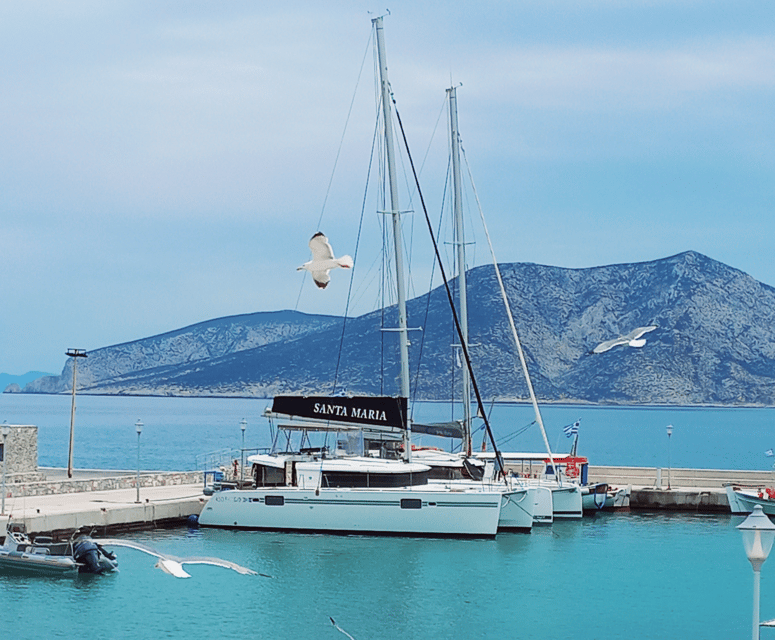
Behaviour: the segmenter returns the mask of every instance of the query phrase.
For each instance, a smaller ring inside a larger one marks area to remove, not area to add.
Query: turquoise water
[[[244,576],[216,567],[190,565],[191,580],[176,579],[153,568],[154,558],[130,549],[117,549],[121,570],[115,575],[68,578],[0,577],[0,625],[4,637],[21,640],[43,638],[252,638],[297,639],[346,638],[330,624],[329,615],[357,640],[472,638],[559,638],[598,639],[701,638],[725,640],[750,635],[752,572],[734,525],[742,519],[729,516],[601,514],[596,517],[534,530],[532,534],[504,534],[493,540],[448,540],[283,534],[278,533],[174,530],[139,533],[127,536],[178,556],[215,555],[243,564],[273,577]],[[761,605],[764,620],[775,615],[775,566],[763,565]]]
[[[555,451],[567,451],[570,443],[561,428],[581,418],[579,453],[588,456],[592,464],[638,466],[737,469],[771,469],[773,460],[764,456],[765,451],[775,447],[775,409],[661,409],[560,406],[547,406],[542,409],[550,443]],[[75,432],[74,463],[77,468],[135,469],[137,440],[134,424],[139,418],[145,424],[141,438],[141,465],[147,469],[178,470],[195,469],[197,455],[223,449],[240,448],[241,442],[240,420],[247,419],[246,447],[269,446],[267,422],[262,415],[270,400],[245,399],[163,398],[79,396]],[[69,436],[70,396],[0,394],[0,422],[35,424],[39,427],[39,461],[42,466],[66,466]],[[493,409],[491,420],[497,440],[504,440],[526,427],[526,431],[502,444],[505,450],[545,451],[538,427],[530,425],[534,418],[531,406],[499,405]],[[450,406],[440,403],[416,403],[413,419],[421,422],[450,419]],[[666,425],[674,424],[673,434],[668,442]],[[444,442],[427,438],[424,443],[445,446]],[[481,441],[481,433],[474,435],[477,448]]]
[[[531,534],[502,534],[494,540],[462,540],[349,537],[184,529],[138,533],[127,536],[177,556],[210,555],[232,560],[274,577],[244,576],[216,567],[190,566],[191,580],[178,580],[153,568],[154,558],[129,549],[117,549],[121,568],[119,574],[60,579],[0,576],[0,630],[3,638],[240,638],[346,638],[329,623],[329,615],[357,640],[407,638],[707,638],[749,637],[751,621],[752,572],[734,526],[742,519],[728,516],[629,514],[612,514],[535,529]],[[560,450],[570,442],[562,436],[562,426],[581,418],[581,450],[595,464],[667,465],[669,452],[673,466],[716,468],[768,468],[772,460],[762,453],[773,446],[773,410],[622,409],[554,406],[543,409],[552,444]],[[136,458],[135,420],[142,419],[141,456],[143,468],[174,469],[193,468],[196,454],[241,445],[240,419],[247,418],[246,446],[266,446],[265,400],[92,397],[78,397],[75,456],[76,467],[133,468]],[[0,394],[0,422],[38,424],[40,464],[62,466],[66,463],[70,400],[67,396],[16,396]],[[530,407],[496,407],[492,415],[497,436],[504,439],[533,420]],[[775,618],[775,559],[762,570],[762,618]],[[541,449],[540,435],[534,426],[505,446],[509,449]],[[415,420],[448,419],[449,408],[430,403],[417,406]],[[668,451],[666,424],[676,426]]]

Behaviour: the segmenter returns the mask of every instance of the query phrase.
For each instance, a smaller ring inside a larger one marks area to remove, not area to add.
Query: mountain
[[[208,363],[228,355],[255,348],[277,341],[292,341],[310,332],[319,331],[334,325],[341,325],[342,319],[330,316],[311,315],[290,311],[280,311],[238,315],[207,321],[155,336],[90,351],[85,359],[78,359],[77,382],[79,391],[102,393],[137,393],[145,395],[170,395],[160,390],[160,382],[180,369],[207,367]],[[24,393],[60,393],[72,390],[72,357],[66,363],[61,375],[44,377],[28,384],[24,389]]]
[[[16,375],[5,373],[0,373],[0,388],[8,392],[19,392],[26,384],[43,376],[48,376],[53,374],[36,371],[32,371],[21,375]]]
[[[500,267],[537,395],[540,401],[662,405],[775,405],[775,290],[741,272],[693,251],[651,262],[571,269],[517,262]],[[396,333],[380,330],[396,326],[394,307],[346,320],[287,312],[261,314],[216,320],[161,336],[91,352],[77,372],[81,392],[117,394],[271,396],[277,393],[325,393],[344,391],[355,394],[397,393]],[[526,389],[492,266],[481,266],[468,271],[470,343],[478,383],[484,398],[527,399]],[[411,332],[410,365],[416,398],[448,399],[461,378],[451,346],[457,341],[443,287],[408,303],[409,326],[425,329]],[[618,347],[601,354],[589,354],[596,344],[649,324],[657,325],[643,348]],[[67,391],[72,375],[68,362],[61,377],[30,383],[24,392]],[[244,327],[251,318],[252,333]]]

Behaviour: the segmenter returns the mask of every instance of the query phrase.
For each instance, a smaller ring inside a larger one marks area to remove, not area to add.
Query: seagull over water
[[[621,337],[603,342],[596,346],[591,353],[596,354],[600,354],[620,345],[625,345],[638,348],[643,347],[646,343],[646,339],[640,337],[645,334],[658,328],[655,324],[644,327],[640,327]]]
[[[312,236],[309,242],[309,246],[312,253],[312,260],[298,267],[297,270],[306,270],[310,272],[315,283],[318,287],[322,289],[326,287],[330,281],[329,271],[337,267],[346,268],[353,268],[353,259],[348,254],[339,258],[335,258],[332,248],[326,236],[322,232],[318,232]]]
[[[111,546],[120,546],[135,549],[159,558],[156,567],[169,574],[179,578],[187,578],[192,577],[183,569],[182,564],[206,564],[228,568],[245,575],[261,575],[268,578],[265,574],[259,574],[252,570],[222,559],[209,557],[195,557],[181,558],[174,556],[162,554],[153,549],[142,544],[119,539],[100,539],[95,541],[98,545]]]

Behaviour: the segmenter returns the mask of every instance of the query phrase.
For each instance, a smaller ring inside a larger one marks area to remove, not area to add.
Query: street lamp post
[[[2,462],[3,466],[2,475],[2,505],[0,509],[0,515],[5,515],[6,482],[6,464],[7,466],[6,457],[6,439],[10,433],[10,427],[4,424],[0,429],[0,433],[2,436]]]
[[[670,442],[673,431],[673,425],[667,425],[668,445],[668,490],[672,489],[671,488],[671,470],[670,449]]]
[[[136,503],[140,503],[140,438],[144,424],[138,419],[135,425],[136,430],[138,439],[137,440],[137,465],[136,488]]]
[[[240,423],[240,425],[242,436],[241,460],[240,467],[240,487],[244,479],[244,461],[245,439],[245,433],[247,425],[247,422],[245,418],[243,418]]]
[[[752,640],[759,640],[760,582],[760,568],[766,560],[772,548],[775,537],[775,526],[763,511],[761,505],[756,505],[752,513],[737,527],[742,534],[745,551],[754,571],[753,610],[753,625]]]
[[[67,477],[72,479],[73,461],[74,429],[74,421],[76,408],[75,397],[76,399],[77,365],[78,358],[86,358],[87,355],[84,349],[75,349],[71,348],[67,350],[65,355],[73,358],[73,372],[72,395],[69,447]]]

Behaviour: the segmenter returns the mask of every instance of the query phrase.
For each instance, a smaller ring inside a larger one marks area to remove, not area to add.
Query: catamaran
[[[407,410],[409,391],[408,333],[402,247],[402,227],[394,153],[391,92],[388,80],[382,17],[373,19],[378,58],[384,137],[392,222],[400,365],[400,392],[397,397],[277,396],[266,416],[277,426],[272,451],[248,458],[255,487],[230,489],[219,483],[209,489],[211,495],[199,517],[199,525],[212,527],[350,533],[451,536],[495,536],[503,507],[516,493],[481,483],[461,487],[429,479],[430,466],[412,460],[412,423]]]

